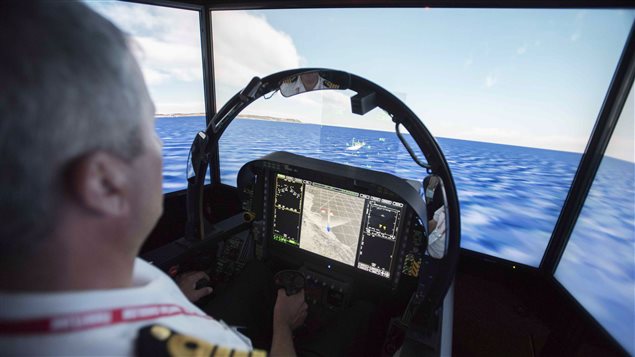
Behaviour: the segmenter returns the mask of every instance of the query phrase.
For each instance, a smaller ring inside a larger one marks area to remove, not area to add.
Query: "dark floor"
[[[486,280],[477,276],[463,273],[457,275],[455,282],[455,291],[453,333],[453,356],[538,356],[545,343],[550,330],[524,305],[522,301],[505,287],[500,284]]]
[[[572,296],[551,276],[536,269],[483,258],[463,251],[455,278],[453,333],[453,356],[574,356],[578,357],[595,356],[629,356]]]

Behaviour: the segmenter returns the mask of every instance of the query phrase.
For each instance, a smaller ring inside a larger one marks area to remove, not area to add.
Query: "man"
[[[162,213],[161,144],[153,128],[154,109],[137,63],[131,54],[124,36],[116,27],[78,2],[19,2],[0,3],[0,165],[0,350],[2,354],[57,355],[130,355],[145,349],[140,343],[146,336],[163,342],[172,354],[203,346],[238,351],[251,349],[250,341],[223,323],[206,315],[188,300],[169,277],[136,257],[143,241]],[[274,309],[272,355],[294,355],[291,330],[301,324],[306,315],[304,296],[279,294]]]
[[[320,76],[318,72],[307,72],[299,75],[294,78],[283,81],[280,87],[281,94],[285,96],[290,96],[310,91],[330,88],[324,84],[326,80]]]

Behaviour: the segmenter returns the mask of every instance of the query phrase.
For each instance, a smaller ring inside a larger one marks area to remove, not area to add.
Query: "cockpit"
[[[217,291],[230,284],[250,260],[265,261],[276,272],[286,272],[275,281],[290,293],[304,288],[315,325],[337,315],[357,301],[370,301],[378,307],[377,333],[367,342],[378,355],[410,354],[454,355],[565,355],[593,351],[610,355],[633,354],[633,243],[633,87],[635,59],[634,12],[631,4],[577,2],[562,4],[514,2],[502,10],[499,3],[480,1],[459,9],[439,1],[426,6],[411,2],[303,2],[299,5],[238,1],[218,3],[147,1],[122,5],[89,4],[130,31],[143,48],[139,56],[159,112],[157,128],[165,144],[165,212],[140,255],[171,274],[189,270],[207,270]],[[186,36],[172,28],[175,22],[192,31]],[[169,78],[179,78],[168,91]]]
[[[181,264],[198,260],[201,266],[212,259],[209,252],[218,244],[236,246],[241,251],[232,259],[243,264],[256,260],[265,262],[276,270],[275,283],[290,295],[303,290],[312,312],[306,325],[318,324],[323,328],[338,314],[357,302],[377,304],[388,296],[407,302],[402,315],[390,322],[394,327],[390,339],[408,340],[406,331],[441,335],[444,319],[439,318],[456,269],[460,232],[458,205],[452,176],[441,151],[423,124],[403,102],[379,86],[363,78],[346,72],[326,69],[294,69],[273,74],[263,78],[255,77],[218,112],[207,129],[195,135],[189,154],[186,235],[182,239],[146,253],[143,257],[168,272],[177,272]],[[270,153],[243,165],[237,175],[237,194],[241,212],[219,223],[213,224],[205,214],[204,184],[215,142],[239,113],[260,97],[271,96],[278,92],[285,97],[321,90],[352,90],[351,111],[361,116],[375,109],[382,109],[395,123],[395,134],[423,174],[420,180],[405,179],[388,173],[303,156],[283,151]],[[418,157],[399,127],[406,128],[423,156]],[[446,353],[437,338],[428,348],[442,354]],[[394,355],[396,344],[383,345],[385,353]],[[437,318],[437,326],[429,328],[429,320]],[[230,268],[230,279],[240,269]],[[424,341],[416,340],[409,349]]]

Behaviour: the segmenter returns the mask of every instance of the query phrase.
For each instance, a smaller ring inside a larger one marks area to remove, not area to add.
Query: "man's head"
[[[306,91],[310,91],[314,89],[317,85],[319,81],[319,74],[316,72],[309,72],[307,73],[303,73],[299,75],[301,81]]]
[[[108,242],[116,249],[136,251],[158,218],[162,210],[160,144],[154,133],[153,119],[154,109],[137,64],[129,50],[126,38],[115,26],[82,4],[68,1],[0,3],[0,138],[0,263],[1,267],[16,264],[28,257],[52,237],[80,241],[70,236],[84,234],[87,245],[101,233],[119,233]]]

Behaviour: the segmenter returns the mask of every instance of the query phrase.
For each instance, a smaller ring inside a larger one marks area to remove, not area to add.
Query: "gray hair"
[[[104,149],[128,161],[141,152],[140,124],[142,116],[147,114],[149,100],[140,70],[129,49],[126,37],[111,23],[81,3],[66,1],[9,1],[0,5],[0,116],[0,260],[23,257],[55,228],[56,211],[66,184],[65,171],[73,161],[91,152]]]

